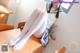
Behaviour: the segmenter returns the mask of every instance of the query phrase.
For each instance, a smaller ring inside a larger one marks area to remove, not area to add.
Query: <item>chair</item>
[[[0,24],[0,31],[2,31],[14,29],[15,28],[11,25],[5,24]]]
[[[9,14],[0,14],[0,24],[6,24],[7,22],[7,21]]]
[[[10,13],[11,15],[11,11],[9,10],[8,9],[5,5],[1,4],[0,5],[0,24],[5,23],[7,23],[7,20]]]
[[[11,11],[8,10],[5,6],[6,5],[0,4],[0,31],[2,31],[11,29],[15,28],[11,25],[9,25],[8,26],[7,21],[9,14],[11,14]]]

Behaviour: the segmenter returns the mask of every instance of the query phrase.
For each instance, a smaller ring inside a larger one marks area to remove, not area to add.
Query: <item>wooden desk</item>
[[[39,39],[38,39],[33,36],[32,36],[29,41],[28,41],[24,47],[25,48],[20,49],[22,50],[16,51],[12,51],[9,47],[9,51],[7,52],[4,52],[6,53],[42,53],[43,49],[44,49],[40,43],[39,44]],[[13,30],[11,30],[0,32],[0,45],[5,44],[11,40],[17,37],[18,35],[19,37],[20,31],[21,30],[15,29]],[[0,53],[3,53],[3,52],[0,51]]]

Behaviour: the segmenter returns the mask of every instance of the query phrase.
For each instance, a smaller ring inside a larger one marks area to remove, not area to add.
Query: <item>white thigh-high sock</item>
[[[13,46],[17,44],[25,35],[25,33],[27,33],[31,27],[32,24],[33,26],[33,24],[39,15],[40,13],[41,12],[37,9],[33,11],[33,12],[26,22],[26,23],[20,35],[20,36],[13,40],[12,40],[9,42],[10,46]]]
[[[48,20],[48,16],[47,14],[45,18],[44,16],[45,19],[44,23],[42,25],[39,29],[39,30],[34,33],[33,35],[37,38],[41,38],[42,37],[42,33],[46,30],[48,23],[47,25]]]
[[[39,16],[38,18],[37,16],[37,18],[30,29],[28,33],[25,33],[27,34],[23,37],[25,38],[20,39],[22,40],[18,42],[13,48],[14,50],[18,50],[22,48],[23,48],[23,47],[29,39],[31,36],[33,34],[40,29],[40,28],[45,21],[46,18],[47,20],[47,14],[42,12],[41,12]]]

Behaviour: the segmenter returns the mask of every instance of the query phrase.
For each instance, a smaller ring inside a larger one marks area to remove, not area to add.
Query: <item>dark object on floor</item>
[[[8,52],[8,45],[1,45],[1,51],[4,52]]]

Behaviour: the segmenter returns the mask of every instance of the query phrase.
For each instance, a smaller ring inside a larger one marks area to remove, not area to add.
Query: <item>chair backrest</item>
[[[6,24],[7,23],[8,15],[10,14],[0,14],[0,24]]]
[[[8,15],[12,13],[5,5],[0,3],[0,24],[6,23],[8,18]]]
[[[65,53],[66,49],[67,48],[63,47],[58,49],[54,52],[57,53]]]

